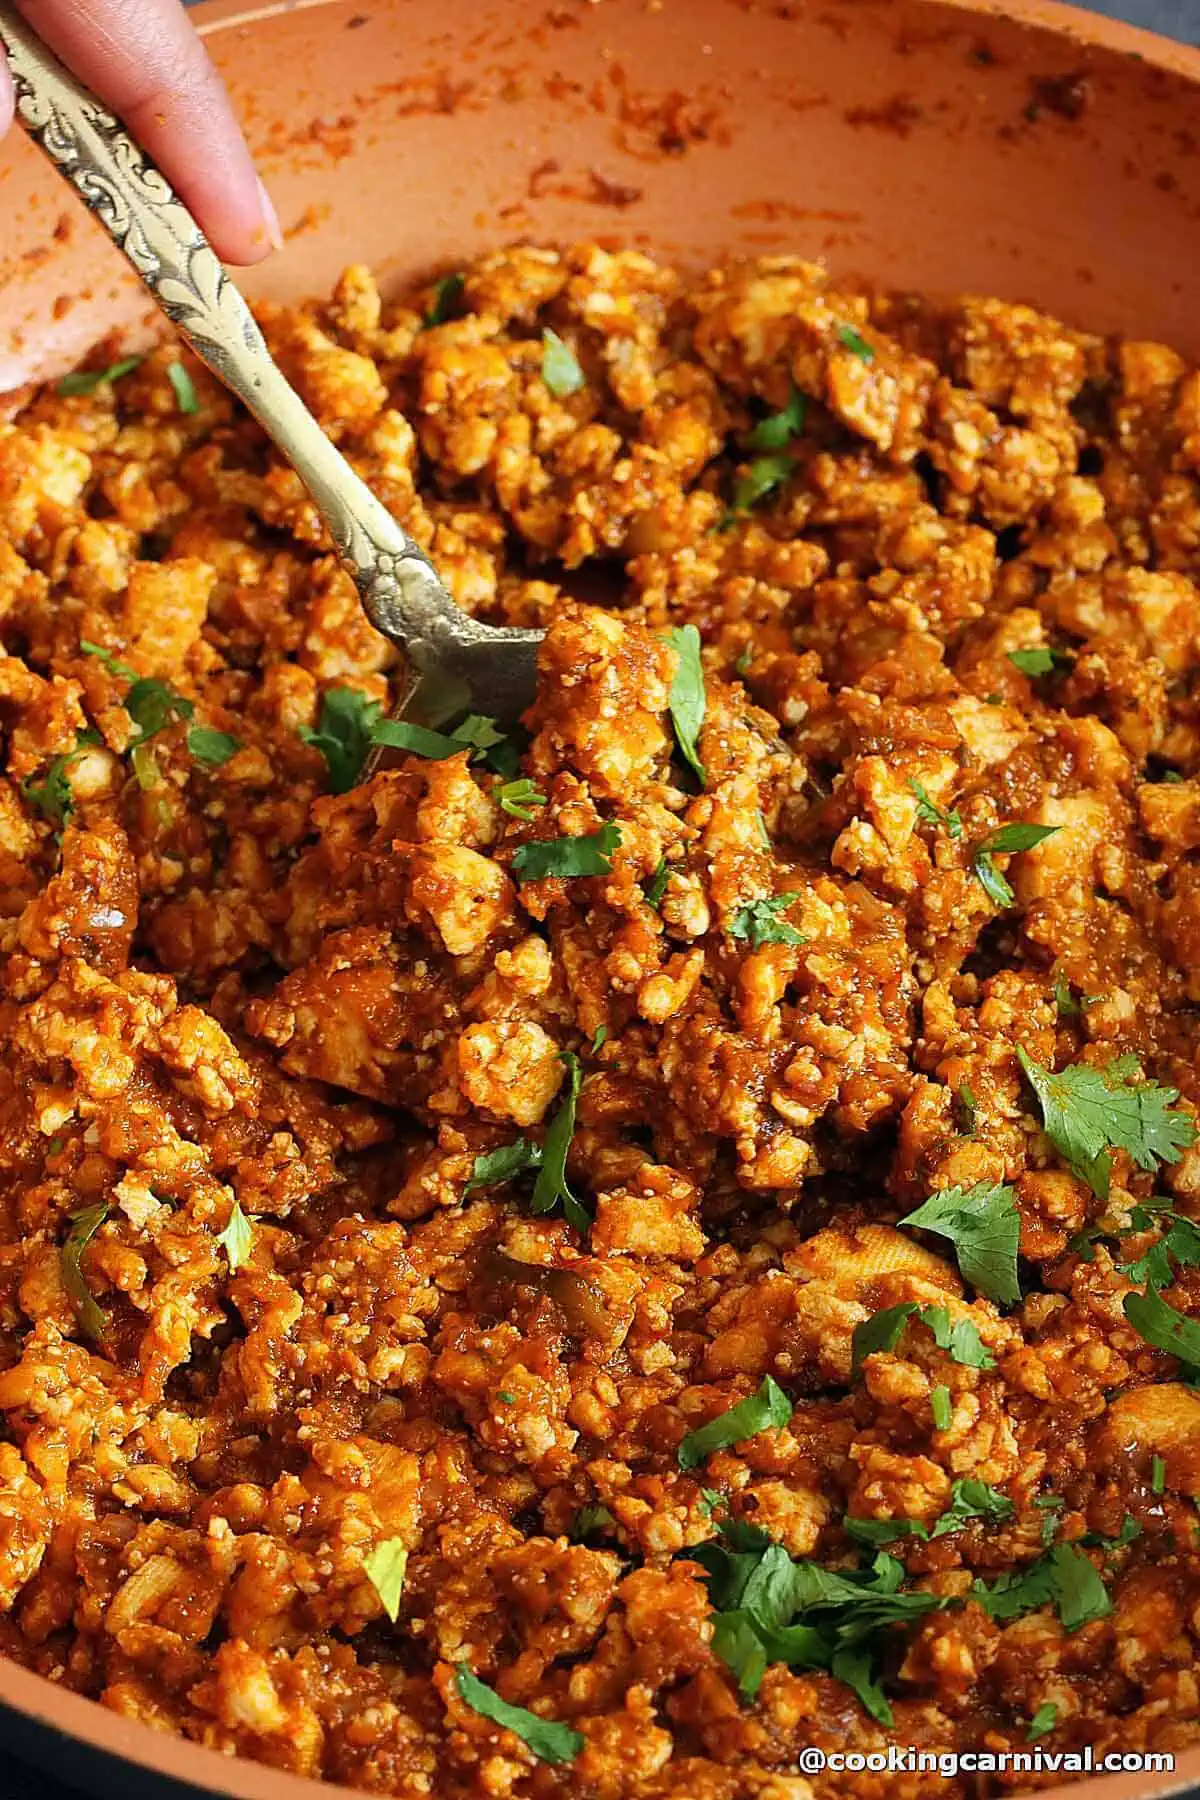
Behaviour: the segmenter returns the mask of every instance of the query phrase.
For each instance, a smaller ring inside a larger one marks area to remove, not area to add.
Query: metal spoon
[[[111,235],[160,306],[205,364],[240,398],[297,472],[315,502],[372,624],[399,648],[420,683],[459,694],[464,706],[511,724],[533,699],[538,631],[496,628],[473,620],[456,606],[424,552],[397,523],[337,450],[272,359],[250,309],[171,185],[98,100],[68,72],[9,5],[0,5],[0,41],[9,54],[20,120]]]

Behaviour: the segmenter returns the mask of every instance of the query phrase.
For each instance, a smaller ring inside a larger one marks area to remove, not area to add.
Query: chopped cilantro
[[[1176,1357],[1191,1368],[1200,1369],[1200,1323],[1188,1317],[1163,1300],[1157,1288],[1150,1285],[1144,1294],[1133,1292],[1126,1294],[1123,1303],[1124,1316],[1142,1338],[1153,1347]]]
[[[89,640],[80,639],[80,648],[83,653],[98,660],[114,675],[135,682],[138,678],[136,672],[113,652]]]
[[[670,691],[669,707],[680,752],[697,777],[702,788],[706,785],[706,773],[697,748],[698,737],[706,713],[706,697],[699,632],[693,624],[670,630],[666,638],[677,655],[677,666]]]
[[[591,1048],[592,1054],[598,1054],[608,1039],[608,1028],[606,1024],[601,1024],[597,1029],[592,1039]]]
[[[189,753],[196,761],[209,766],[220,767],[232,758],[241,747],[240,741],[230,734],[213,728],[194,727],[189,730],[186,741]]]
[[[545,1719],[522,1707],[506,1702],[489,1686],[474,1675],[463,1661],[456,1666],[457,1691],[465,1704],[478,1714],[514,1734],[523,1741],[536,1758],[553,1766],[573,1761],[584,1747],[583,1734],[560,1722]]]
[[[337,687],[327,690],[323,696],[317,727],[300,727],[299,735],[305,743],[320,751],[326,762],[331,792],[337,794],[348,792],[355,784],[372,745],[374,730],[381,719],[382,707],[356,689]]]
[[[585,377],[574,351],[553,330],[546,328],[543,334],[542,379],[548,389],[555,397],[565,398],[579,391],[585,384]]]
[[[1064,1628],[1070,1632],[1093,1620],[1107,1616],[1113,1608],[1103,1582],[1091,1561],[1071,1544],[1058,1544],[1027,1568],[1002,1575],[992,1587],[977,1578],[971,1592],[994,1621],[1007,1622],[1053,1602]]]
[[[934,802],[921,782],[914,777],[909,779],[909,786],[917,801],[917,817],[923,822],[944,828],[951,840],[961,839],[963,832],[961,816],[956,810],[945,811]]]
[[[74,749],[51,758],[41,781],[28,776],[21,782],[21,792],[50,822],[62,827],[74,809],[74,797],[66,774],[87,748],[102,742],[99,733],[91,729],[78,733]]]
[[[736,909],[730,918],[727,927],[728,934],[732,939],[749,941],[752,951],[769,944],[802,945],[806,940],[801,933],[779,916],[800,897],[796,891],[789,891],[770,898],[764,897],[747,903]]]
[[[1060,973],[1055,979],[1054,992],[1056,1008],[1060,1018],[1064,1018],[1080,1016],[1087,1008],[1099,1001],[1100,995],[1079,994],[1078,999],[1072,984]]]
[[[1196,1126],[1186,1113],[1172,1109],[1178,1090],[1144,1080],[1136,1060],[1119,1057],[1102,1069],[1089,1064],[1073,1064],[1055,1074],[1046,1069],[1018,1047],[1019,1062],[1037,1098],[1047,1137],[1072,1170],[1089,1184],[1100,1199],[1107,1197],[1111,1173],[1110,1148],[1125,1149],[1139,1168],[1152,1173],[1159,1162],[1177,1163],[1182,1150],[1196,1141]]]
[[[173,721],[190,719],[194,713],[194,704],[162,681],[149,677],[137,679],[126,693],[121,704],[141,733],[135,743],[134,748],[161,732]]]
[[[952,1361],[965,1366],[986,1369],[994,1367],[994,1360],[984,1346],[974,1323],[967,1318],[952,1323],[948,1310],[941,1306],[920,1307],[914,1302],[904,1302],[877,1312],[869,1319],[855,1326],[852,1336],[852,1374],[856,1373],[867,1356],[879,1351],[890,1351],[894,1349],[908,1320],[912,1317],[932,1331],[937,1348],[949,1351]]]
[[[1097,1547],[1110,1551],[1125,1547],[1143,1535],[1143,1527],[1130,1514],[1125,1513],[1117,1536],[1113,1538],[1106,1538],[1099,1534],[1087,1533],[1080,1541],[1081,1545]]]
[[[800,392],[793,381],[788,401],[783,409],[760,420],[746,438],[746,447],[755,451],[772,452],[784,450],[792,439],[802,434],[805,428],[809,403],[807,396]]]
[[[364,1559],[363,1568],[377,1595],[389,1620],[394,1624],[397,1620],[400,1602],[405,1582],[409,1552],[401,1539],[393,1537],[382,1540]]]
[[[239,1202],[235,1199],[227,1225],[217,1238],[217,1242],[225,1249],[230,1270],[235,1273],[249,1261],[253,1244],[253,1228],[243,1211]]]
[[[1058,1709],[1056,1703],[1048,1702],[1040,1706],[1032,1716],[1026,1735],[1026,1741],[1032,1743],[1052,1730],[1057,1723]]]
[[[668,883],[670,871],[665,857],[660,857],[659,862],[644,888],[645,897],[649,905],[657,909],[660,905]]]
[[[570,1525],[569,1535],[574,1542],[585,1543],[589,1537],[601,1534],[616,1523],[614,1516],[608,1508],[601,1504],[593,1503],[582,1506],[578,1509]]]
[[[732,509],[734,515],[746,513],[762,499],[789,479],[796,467],[794,459],[786,453],[776,453],[758,457],[749,464],[734,485]]]
[[[1058,1515],[1064,1504],[1062,1496],[1051,1494],[1035,1498],[1034,1505],[1045,1512],[1041,1530],[1041,1540],[1043,1547],[1048,1547],[1053,1541],[1060,1523]]]
[[[1169,1286],[1174,1280],[1173,1263],[1182,1268],[1200,1267],[1200,1228],[1191,1220],[1168,1209],[1151,1211],[1139,1205],[1131,1210],[1131,1229],[1141,1231],[1170,1222],[1167,1231],[1142,1257],[1118,1265],[1120,1272],[1133,1282],[1140,1284],[1151,1283],[1159,1288]]]
[[[506,1183],[527,1170],[541,1168],[542,1148],[520,1137],[514,1142],[475,1158],[471,1175],[465,1186],[464,1192],[470,1192],[473,1188]]]
[[[931,1396],[931,1405],[934,1427],[941,1432],[949,1429],[953,1417],[952,1398],[949,1388],[943,1385],[934,1387]]]
[[[61,1269],[63,1285],[81,1329],[95,1342],[103,1339],[107,1321],[103,1310],[90,1291],[82,1270],[82,1254],[110,1214],[107,1203],[98,1203],[82,1210],[71,1217],[68,1232],[61,1251]]]
[[[1166,1482],[1166,1467],[1165,1462],[1161,1455],[1152,1456],[1151,1469],[1151,1488],[1153,1493],[1160,1495],[1164,1493]]]
[[[1022,673],[1031,678],[1044,676],[1058,669],[1070,669],[1074,660],[1069,654],[1050,648],[1032,647],[1009,652],[1007,659]]]
[[[962,1277],[981,1293],[1000,1302],[1016,1302],[1021,1298],[1016,1265],[1021,1222],[1013,1188],[1006,1185],[982,1182],[965,1189],[957,1186],[936,1191],[920,1207],[899,1221],[901,1225],[918,1226],[946,1237],[953,1243]]]
[[[1164,770],[1159,779],[1159,784],[1173,785],[1182,784],[1185,778],[1180,771],[1168,768]]]
[[[790,1400],[771,1376],[766,1375],[755,1393],[745,1398],[703,1426],[685,1435],[677,1448],[678,1467],[685,1472],[695,1469],[713,1452],[740,1443],[766,1429],[783,1427],[791,1418],[793,1409]]]
[[[869,363],[875,359],[875,350],[854,327],[848,324],[843,324],[838,327],[837,336],[840,344],[864,362]]]
[[[167,366],[166,372],[174,392],[179,410],[183,415],[194,415],[200,411],[200,404],[191,374],[182,363],[173,362]]]
[[[564,878],[599,876],[611,872],[611,856],[622,841],[621,827],[609,821],[592,833],[549,840],[533,840],[516,848],[512,860],[512,869],[519,882],[524,883],[553,877]]]
[[[961,1134],[967,1137],[974,1137],[977,1129],[978,1102],[971,1086],[965,1080],[954,1092],[954,1105],[958,1115]]]
[[[753,661],[754,651],[753,643],[748,641],[739,653],[734,664],[734,670],[740,676],[745,676],[749,671]]]
[[[506,1406],[516,1405],[517,1395],[509,1391],[501,1390],[497,1394],[497,1398],[500,1403]]]
[[[973,1479],[958,1479],[952,1483],[950,1506],[935,1523],[932,1535],[936,1538],[954,1531],[971,1519],[984,1518],[998,1522],[1013,1518],[1015,1511],[1012,1501],[989,1484]]]
[[[996,853],[1011,854],[1029,850],[1058,831],[1059,827],[1017,822],[999,827],[975,844],[972,851],[971,868],[990,899],[999,908],[1011,906],[1015,897],[1012,887],[996,867],[993,858]]]
[[[430,328],[446,322],[465,287],[465,277],[462,272],[456,271],[442,276],[434,285],[431,304],[423,319],[423,328]]]
[[[535,810],[546,804],[547,796],[539,791],[530,778],[522,777],[500,784],[495,791],[495,797],[505,813],[526,823],[531,821]]]
[[[560,1202],[567,1221],[580,1233],[586,1233],[591,1222],[586,1210],[569,1188],[566,1171],[566,1159],[574,1132],[577,1104],[582,1078],[582,1070],[578,1057],[570,1052],[561,1052],[560,1057],[568,1072],[567,1091],[546,1132],[541,1159],[529,1209],[534,1214],[548,1213]]]
[[[56,385],[56,392],[63,397],[89,395],[102,386],[117,382],[137,368],[146,359],[140,355],[120,360],[100,370],[89,370],[75,371],[60,378]]]

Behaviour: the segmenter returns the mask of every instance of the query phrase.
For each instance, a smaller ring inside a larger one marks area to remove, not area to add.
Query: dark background
[[[1092,0],[1091,10],[1173,36],[1191,44],[1200,45],[1200,0]],[[29,1774],[0,1753],[0,1793],[8,1800],[78,1800],[76,1796],[41,1775]]]

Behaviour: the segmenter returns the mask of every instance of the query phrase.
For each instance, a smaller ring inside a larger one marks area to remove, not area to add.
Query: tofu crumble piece
[[[223,1752],[396,1800],[844,1800],[839,1774],[799,1775],[802,1748],[959,1750],[1180,1751],[1200,1736],[1200,375],[1163,345],[1102,339],[1001,299],[863,295],[796,257],[736,262],[689,280],[641,252],[510,248],[395,299],[354,266],[325,303],[260,313],[272,349],[327,431],[477,617],[544,630],[536,702],[518,729],[459,714],[422,729],[385,722],[404,685],[395,650],[369,626],[299,479],[210,375],[176,344],[37,392],[0,434],[0,1653],[126,1716]],[[977,1800],[970,1778],[932,1777],[911,1799]]]

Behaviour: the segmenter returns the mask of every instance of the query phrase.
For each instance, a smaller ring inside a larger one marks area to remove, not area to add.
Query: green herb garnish
[[[732,939],[748,941],[753,951],[767,944],[802,945],[806,940],[800,932],[779,916],[801,896],[794,890],[769,898],[760,898],[737,908],[730,918],[727,927],[728,934]]]
[[[1022,673],[1031,678],[1041,677],[1059,669],[1068,669],[1073,666],[1074,659],[1069,654],[1049,648],[1033,647],[1009,652],[1007,659]]]
[[[941,1306],[919,1307],[915,1302],[905,1302],[879,1311],[855,1327],[852,1336],[852,1375],[857,1373],[866,1357],[876,1352],[894,1350],[906,1323],[914,1318],[932,1332],[937,1347],[950,1352],[951,1360],[964,1366],[985,1369],[995,1367],[994,1359],[986,1349],[973,1322],[967,1318],[952,1323],[948,1310]]]
[[[63,397],[89,395],[102,386],[117,382],[137,368],[146,358],[140,355],[120,360],[103,369],[76,371],[63,376],[56,384],[56,392]]]
[[[785,1426],[792,1417],[792,1403],[771,1376],[766,1375],[756,1392],[736,1404],[703,1426],[685,1435],[677,1448],[678,1467],[685,1472],[695,1469],[713,1452],[740,1443],[764,1430]]]
[[[573,1541],[581,1543],[586,1542],[589,1537],[599,1535],[615,1525],[616,1521],[610,1510],[602,1504],[593,1503],[582,1506],[578,1509],[570,1525],[569,1534]]]
[[[565,398],[579,391],[585,384],[584,373],[574,352],[553,330],[546,328],[543,333],[542,380],[547,388],[555,397]]]
[[[240,741],[230,734],[213,728],[192,727],[187,734],[187,748],[193,759],[205,765],[217,767],[221,766],[233,757],[241,747]]]
[[[665,893],[669,878],[670,871],[665,857],[661,857],[653,873],[645,885],[644,892],[647,903],[657,910]]]
[[[525,776],[501,784],[495,791],[495,797],[503,812],[526,823],[531,821],[535,810],[546,804],[547,796],[538,790],[532,780]]]
[[[431,304],[423,319],[423,328],[431,328],[446,322],[465,287],[465,275],[457,270],[442,277],[434,285]]]
[[[1058,1717],[1058,1709],[1056,1703],[1048,1702],[1040,1706],[1033,1715],[1026,1734],[1026,1741],[1032,1743],[1054,1728]]]
[[[921,782],[915,778],[910,778],[908,784],[917,801],[917,815],[920,820],[944,828],[952,841],[961,839],[963,832],[961,816],[956,810],[945,811],[934,802]]]
[[[843,324],[838,327],[837,335],[839,343],[862,361],[869,363],[875,359],[875,350],[854,327],[848,324]]]
[[[942,1431],[949,1429],[952,1419],[952,1398],[949,1388],[943,1385],[934,1387],[931,1396],[931,1406],[933,1422],[936,1429]]]
[[[476,1713],[516,1735],[538,1759],[551,1765],[559,1765],[573,1761],[584,1747],[583,1734],[560,1722],[545,1719],[524,1708],[504,1701],[492,1688],[472,1674],[464,1661],[456,1666],[456,1680],[459,1697]]]
[[[1172,1107],[1179,1091],[1143,1079],[1136,1059],[1119,1057],[1102,1069],[1088,1064],[1071,1065],[1056,1074],[1046,1069],[1018,1047],[1019,1062],[1037,1098],[1046,1135],[1060,1155],[1100,1198],[1107,1198],[1111,1174],[1110,1147],[1126,1151],[1139,1169],[1152,1173],[1160,1162],[1175,1163],[1196,1138],[1196,1127],[1189,1115]]]
[[[217,1241],[225,1250],[231,1272],[236,1272],[249,1261],[253,1244],[253,1228],[240,1206],[240,1202],[235,1199],[226,1228],[218,1234]]]
[[[1015,898],[1011,885],[995,866],[993,858],[996,853],[1013,854],[1031,849],[1061,828],[1018,822],[999,827],[976,844],[972,850],[971,869],[996,907],[1004,908],[1011,905]]]
[[[586,1234],[591,1222],[587,1211],[571,1191],[567,1180],[566,1161],[575,1126],[577,1104],[582,1078],[580,1059],[571,1052],[561,1052],[560,1058],[567,1070],[568,1078],[566,1095],[559,1106],[546,1132],[540,1164],[529,1209],[535,1215],[548,1213],[561,1203],[564,1216],[579,1233]]]
[[[670,691],[669,707],[680,752],[695,774],[702,788],[706,785],[706,773],[697,748],[698,737],[706,713],[706,697],[699,631],[691,624],[670,631],[666,638],[677,655],[677,666]]]
[[[732,510],[734,515],[746,513],[762,499],[788,480],[797,468],[794,459],[784,452],[759,457],[752,461],[734,484]]]
[[[1200,1324],[1177,1310],[1164,1300],[1156,1287],[1148,1286],[1144,1295],[1134,1292],[1126,1294],[1123,1301],[1123,1310],[1126,1318],[1146,1343],[1175,1357],[1191,1368],[1200,1369]]]
[[[555,877],[561,878],[592,877],[610,873],[612,865],[611,856],[623,839],[619,825],[608,822],[592,833],[549,840],[533,840],[516,848],[512,860],[512,871],[520,883]]]
[[[977,1129],[978,1102],[971,1086],[965,1080],[954,1092],[953,1102],[959,1119],[960,1131],[965,1137],[974,1137]]]
[[[474,1188],[506,1183],[527,1170],[540,1168],[542,1160],[542,1148],[520,1137],[514,1142],[475,1158],[471,1175],[465,1186],[464,1193]]]
[[[1047,1604],[1054,1604],[1065,1630],[1074,1631],[1084,1624],[1108,1615],[1113,1608],[1102,1580],[1091,1561],[1071,1544],[1058,1544],[1030,1567],[1001,1576],[992,1587],[977,1578],[971,1592],[992,1619],[1005,1623]]]
[[[364,1559],[363,1568],[374,1589],[389,1620],[394,1624],[397,1619],[406,1576],[409,1551],[399,1538],[393,1537],[381,1541]]]
[[[194,415],[200,411],[200,404],[191,374],[182,363],[172,362],[167,367],[166,372],[174,392],[179,410],[183,415]]]
[[[746,447],[755,451],[770,452],[781,451],[795,438],[802,434],[806,425],[809,402],[807,396],[800,392],[793,381],[788,401],[783,409],[760,420],[745,439]]]
[[[98,1342],[103,1340],[107,1323],[105,1313],[90,1291],[83,1273],[81,1259],[86,1248],[109,1216],[108,1203],[99,1203],[82,1210],[71,1217],[68,1232],[61,1251],[61,1271],[63,1284],[80,1327],[87,1336]]]
[[[1014,1191],[1008,1185],[980,1182],[967,1189],[957,1186],[936,1191],[920,1207],[899,1221],[901,1225],[918,1226],[947,1238],[953,1243],[962,1277],[981,1293],[1000,1302],[1016,1302],[1021,1298],[1016,1265],[1021,1222]]]
[[[87,748],[101,743],[100,734],[91,728],[77,734],[75,749],[51,758],[41,781],[27,776],[21,783],[22,794],[50,821],[61,828],[74,810],[74,799],[66,773],[79,759]]]

